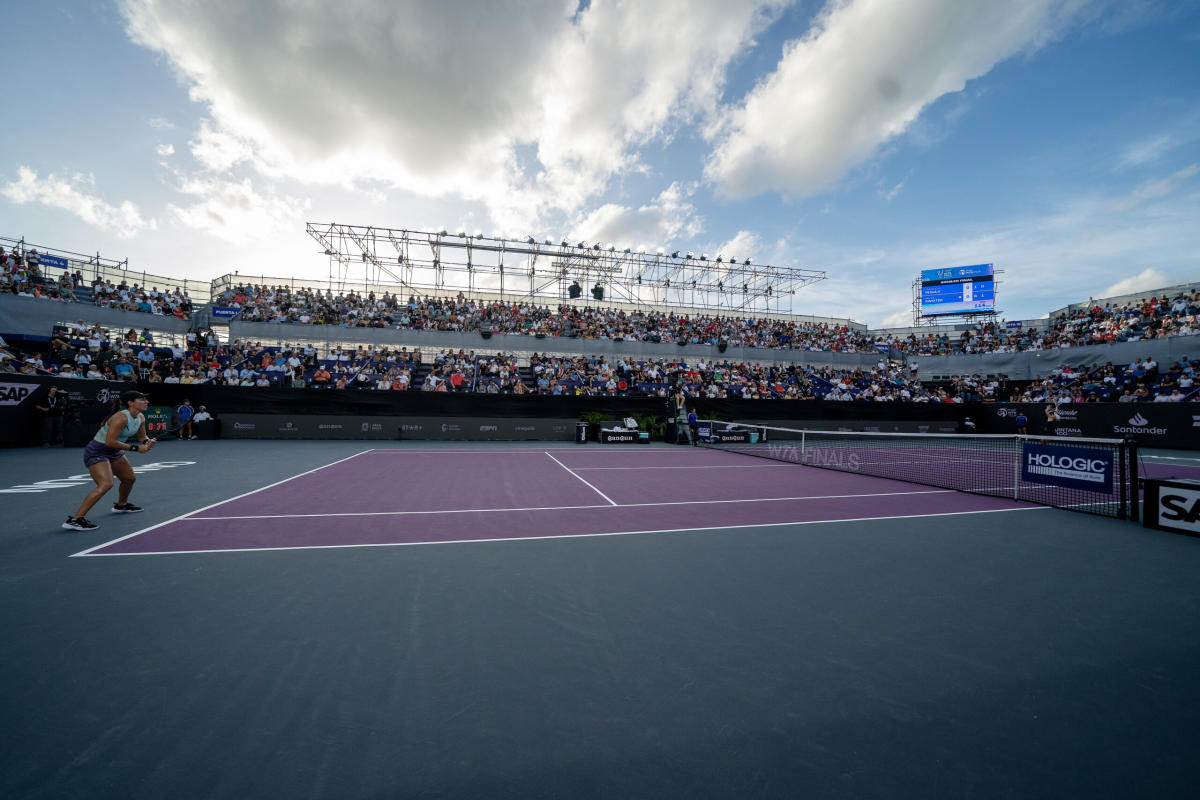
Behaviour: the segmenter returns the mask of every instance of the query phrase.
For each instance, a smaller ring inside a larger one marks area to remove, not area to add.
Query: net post
[[[1127,482],[1128,478],[1127,463],[1129,441],[1125,438],[1118,447],[1119,464],[1118,473],[1120,503],[1117,515],[1118,519],[1127,519]]]
[[[1015,441],[1017,446],[1014,461],[1013,488],[1013,498],[1015,502],[1019,500],[1021,469],[1021,461],[1023,449],[1023,438],[1018,434]]]
[[[1130,519],[1135,522],[1139,521],[1139,506],[1138,445],[1135,439],[1130,436],[1127,440],[1127,450],[1129,457],[1129,465]]]

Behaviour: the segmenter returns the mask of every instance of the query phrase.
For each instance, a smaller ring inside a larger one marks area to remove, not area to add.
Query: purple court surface
[[[704,450],[550,448],[543,450],[509,448],[468,450],[370,450],[86,550],[76,555],[114,555],[418,544],[679,531],[818,522],[1026,510],[1037,506],[907,483],[762,460],[732,453]]]

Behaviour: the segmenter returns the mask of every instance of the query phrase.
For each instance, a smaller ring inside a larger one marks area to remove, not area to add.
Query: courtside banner
[[[1024,442],[1022,446],[1022,480],[1026,482],[1086,490],[1103,494],[1113,494],[1114,455],[1112,451],[1075,446]]]

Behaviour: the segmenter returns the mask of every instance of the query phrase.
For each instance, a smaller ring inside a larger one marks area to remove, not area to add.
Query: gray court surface
[[[140,461],[176,464],[141,473],[132,499],[148,511],[129,516],[92,515],[102,528],[86,535],[58,528],[89,487],[68,479],[83,472],[78,449],[0,450],[0,490],[22,484],[43,490],[0,494],[0,738],[0,796],[10,798],[985,797],[1194,797],[1200,768],[1200,540],[1146,530],[1132,523],[1044,509],[598,536],[388,546],[76,557],[83,550],[351,456],[373,445],[353,442],[203,442],[165,443]],[[313,488],[333,514],[364,505],[360,487],[330,482]],[[421,443],[397,443],[396,482],[422,468]],[[477,473],[442,486],[447,509],[479,489]],[[1151,453],[1149,458],[1194,469],[1193,454]],[[296,525],[326,525],[319,514]]]

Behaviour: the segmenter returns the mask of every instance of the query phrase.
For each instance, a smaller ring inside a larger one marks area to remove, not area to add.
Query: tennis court
[[[134,495],[146,514],[98,516],[99,532],[70,534],[57,526],[85,491],[77,451],[0,451],[0,488],[29,487],[0,495],[7,523],[0,541],[0,678],[4,685],[0,791],[5,797],[744,797],[1181,796],[1193,792],[1200,719],[1200,540],[1145,530],[1135,523],[993,497],[701,448],[592,445],[404,443],[202,441],[164,444],[143,461]],[[1192,474],[1200,465],[1192,453],[1149,453],[1140,467],[1151,474]]]
[[[742,454],[687,449],[507,448],[485,449],[369,449],[333,463],[88,550],[79,555],[104,555],[309,547],[342,547],[688,531],[862,519],[896,519],[965,512],[1012,511],[1032,506],[895,481],[749,458]],[[331,487],[353,487],[348,491],[331,492]]]

